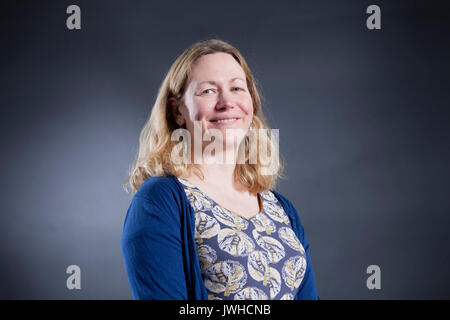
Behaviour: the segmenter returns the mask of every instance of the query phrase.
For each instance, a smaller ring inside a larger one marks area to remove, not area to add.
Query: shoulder
[[[152,206],[154,210],[159,210],[172,215],[178,219],[183,209],[184,211],[186,207],[185,205],[187,201],[185,193],[183,188],[178,180],[175,176],[170,175],[166,176],[156,176],[147,178],[135,194],[132,202],[140,203],[144,202],[148,205]]]
[[[294,229],[300,228],[298,230],[300,233],[303,228],[303,226],[299,215],[298,212],[295,207],[289,199],[278,192],[274,190],[270,190],[275,196],[278,200],[282,206],[286,214],[287,214],[291,221]]]
[[[166,225],[168,221],[174,226],[179,225],[185,201],[181,192],[185,191],[180,188],[178,180],[173,176],[159,176],[157,177],[151,177],[147,178],[137,191],[134,196],[130,204],[125,221],[125,224],[129,226],[141,227],[144,225],[158,225],[162,227],[161,222]]]
[[[146,199],[150,201],[155,200],[160,200],[165,199],[172,198],[180,193],[180,189],[177,180],[174,176],[155,176],[147,178],[141,186],[136,192],[135,197],[140,198]]]
[[[274,190],[270,190],[278,200],[281,204],[286,212],[289,214],[293,209],[295,212],[295,208],[291,202],[284,196],[278,192]]]

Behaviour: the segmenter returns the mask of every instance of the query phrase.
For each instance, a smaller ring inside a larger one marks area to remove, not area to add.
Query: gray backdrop
[[[137,151],[139,133],[148,116],[159,86],[174,59],[188,46],[197,41],[215,37],[230,42],[242,51],[259,82],[264,99],[263,108],[272,127],[280,129],[281,153],[288,167],[277,189],[293,202],[300,214],[309,241],[319,294],[324,299],[450,299],[449,170],[449,94],[450,54],[449,5],[437,1],[329,1],[83,1],[1,1],[0,75],[1,134],[0,299],[130,299],[131,295],[121,254],[120,241],[124,218],[131,199],[122,189],[121,183]],[[66,9],[72,3],[81,7],[81,30],[67,30]],[[381,267],[381,290],[370,290],[366,287],[367,267],[373,264]],[[371,3],[381,7],[381,30],[368,30],[366,9]],[[66,268],[73,263],[81,268],[81,290],[68,290]]]

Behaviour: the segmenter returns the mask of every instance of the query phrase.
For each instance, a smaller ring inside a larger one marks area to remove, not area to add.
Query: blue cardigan
[[[121,245],[126,270],[132,293],[134,299],[181,300],[207,300],[207,292],[203,281],[194,239],[195,221],[194,210],[190,204],[182,186],[176,177],[170,175],[163,177],[150,177],[142,185],[134,196],[128,209],[124,224]],[[299,217],[291,202],[275,191],[271,190],[281,203],[290,220],[293,229],[305,249],[307,262],[307,267],[304,278],[301,283],[296,299],[320,299],[317,292],[314,274],[309,253],[309,246]]]

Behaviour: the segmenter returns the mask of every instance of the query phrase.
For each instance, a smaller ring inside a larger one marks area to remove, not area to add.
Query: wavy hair
[[[173,97],[180,102],[183,98],[192,65],[196,60],[205,55],[220,52],[228,53],[238,62],[246,75],[247,84],[252,100],[254,109],[251,129],[267,129],[268,134],[270,130],[261,109],[261,98],[257,88],[255,80],[242,54],[230,44],[218,39],[211,39],[198,42],[186,49],[173,63],[165,77],[160,87],[150,115],[140,134],[138,153],[128,173],[128,177],[123,181],[125,190],[134,194],[148,177],[155,176],[165,176],[170,174],[178,177],[188,175],[192,171],[204,180],[203,174],[196,164],[183,163],[177,164],[171,161],[171,153],[178,141],[171,141],[172,132],[179,128],[172,113],[168,100]],[[233,178],[247,188],[249,192],[254,193],[263,192],[275,187],[278,178],[280,178],[283,166],[281,159],[278,153],[278,147],[267,134],[257,134],[254,141],[258,141],[259,145],[267,146],[270,164],[277,162],[276,169],[269,174],[264,171],[265,166],[258,155],[257,161],[249,161],[249,134],[255,134],[259,130],[250,130],[238,148],[245,148],[245,161],[236,164]]]

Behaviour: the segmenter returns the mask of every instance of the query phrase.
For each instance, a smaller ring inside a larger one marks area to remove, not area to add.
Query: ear
[[[168,99],[168,106],[176,122],[179,126],[182,126],[185,122],[183,115],[180,112],[179,107],[180,109],[180,104],[176,98],[172,97]]]

